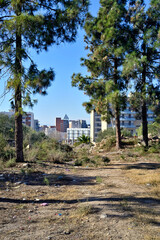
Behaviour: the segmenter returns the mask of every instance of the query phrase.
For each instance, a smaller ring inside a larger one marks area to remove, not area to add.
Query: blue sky
[[[55,125],[55,118],[59,117],[63,118],[66,113],[70,119],[85,119],[89,124],[89,114],[86,113],[85,109],[81,104],[88,99],[83,93],[76,88],[71,86],[71,77],[74,72],[76,73],[81,72],[85,74],[87,69],[80,67],[80,58],[86,56],[86,51],[84,50],[83,35],[83,30],[79,29],[76,42],[70,44],[66,43],[59,46],[51,46],[47,52],[42,52],[38,55],[31,51],[30,53],[32,57],[37,64],[40,69],[47,68],[45,69],[53,68],[55,72],[55,80],[52,84],[47,90],[48,94],[47,96],[36,95],[34,98],[38,99],[38,103],[32,109],[28,108],[23,109],[26,111],[30,111],[34,113],[34,117],[39,120],[41,125],[45,124],[50,125]],[[0,111],[8,111],[10,108],[9,98],[10,100],[11,96],[9,93],[5,98],[0,99]],[[90,10],[95,16],[99,7],[99,0],[92,0],[92,5],[90,6]],[[1,79],[1,83],[0,96],[3,91],[3,83]]]
[[[31,55],[36,63],[40,69],[44,68],[49,69],[51,66],[54,70],[56,75],[55,80],[52,84],[48,89],[48,95],[46,96],[36,95],[35,98],[38,99],[38,103],[31,109],[26,108],[25,111],[30,111],[34,113],[34,117],[40,121],[40,125],[46,124],[49,125],[55,125],[55,118],[59,117],[63,118],[66,113],[71,120],[84,119],[89,123],[89,114],[86,113],[85,109],[82,105],[83,102],[88,100],[88,97],[81,91],[76,88],[71,86],[71,77],[74,72],[76,73],[80,72],[83,74],[87,73],[85,67],[80,67],[80,58],[85,57],[88,52],[84,50],[83,35],[83,30],[81,29],[78,33],[77,39],[75,43],[67,44],[63,44],[59,46],[51,46],[47,52],[43,52],[38,55],[32,52],[31,51]],[[11,97],[10,93],[0,100],[0,111],[8,111],[10,108],[9,100]],[[99,0],[91,0],[90,12],[95,16],[97,12],[99,7]],[[1,79],[1,83],[0,96],[3,91],[3,83]]]

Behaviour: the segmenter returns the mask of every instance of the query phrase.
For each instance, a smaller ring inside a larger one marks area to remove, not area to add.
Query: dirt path
[[[17,174],[6,172],[1,175],[0,208],[0,239],[7,240],[43,240],[48,239],[61,240],[65,239],[72,240],[86,240],[90,239],[111,240],[117,240],[121,239],[126,240],[156,240],[160,239],[160,200],[150,197],[147,192],[147,186],[142,186],[134,184],[126,177],[124,169],[128,164],[119,164],[113,162],[104,168],[74,167],[71,165],[46,165],[40,168],[37,174],[31,173],[24,177],[17,169]],[[134,163],[129,165],[134,166]]]

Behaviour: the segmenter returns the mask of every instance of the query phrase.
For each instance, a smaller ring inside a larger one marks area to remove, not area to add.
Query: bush
[[[95,164],[95,161],[94,161],[89,158],[84,156],[85,157],[79,158],[81,159],[76,159],[74,165],[77,166],[84,166],[88,164]]]
[[[99,132],[97,138],[96,137],[96,142],[100,142],[107,137],[111,136],[115,136],[115,129],[111,128],[106,129],[108,130],[101,131]]]
[[[132,135],[131,131],[130,131],[127,129],[123,128],[122,130],[121,128],[121,135],[125,137],[132,137]]]
[[[7,168],[16,166],[16,160],[17,159],[14,158],[10,159],[10,160],[5,163],[7,164],[5,164]]]
[[[9,146],[7,143],[7,142],[3,137],[1,133],[0,136],[0,158],[4,161],[11,159],[11,158],[15,157],[15,150],[14,148]]]
[[[28,150],[27,148],[25,151],[25,157],[26,157],[28,161],[37,161],[35,160],[42,161],[52,161],[56,163],[61,163],[65,161],[69,161],[71,157],[72,153],[72,148],[69,146],[58,143],[55,139],[47,138],[41,142],[37,143],[34,144],[32,148]]]
[[[4,153],[4,149],[7,145],[7,143],[2,134],[0,132],[0,155]]]
[[[160,144],[153,144],[150,148],[149,146],[148,152],[151,153],[160,153]]]
[[[109,151],[111,148],[116,146],[116,137],[114,136],[110,137],[106,137],[108,138],[104,139],[104,142],[102,146],[100,147],[106,150],[107,151]]]
[[[155,136],[159,136],[160,134],[160,123],[155,122],[151,124],[148,124],[148,134],[151,134],[153,138],[154,135]],[[137,130],[137,134],[138,136],[142,136],[142,124]]]

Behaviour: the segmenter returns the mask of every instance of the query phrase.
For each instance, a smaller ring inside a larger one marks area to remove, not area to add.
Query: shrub
[[[75,164],[73,165],[78,166],[83,166],[89,163],[96,163],[89,158],[84,156],[85,157],[79,158],[81,159],[76,159]]]
[[[115,136],[111,136],[113,137],[106,137],[108,138],[104,139],[104,142],[102,146],[100,147],[106,150],[107,151],[109,151],[111,148],[116,146],[116,140]]]
[[[149,146],[148,152],[151,153],[160,153],[160,144],[153,144],[150,148]]]
[[[107,137],[111,136],[115,136],[115,129],[111,128],[106,129],[108,130],[101,131],[99,132],[97,138],[96,137],[96,142],[100,142]]]
[[[151,124],[148,124],[148,133],[152,135],[153,136],[159,136],[160,134],[160,123],[155,122]],[[137,129],[136,133],[137,131],[138,136],[142,136],[142,125]]]
[[[14,158],[10,159],[10,160],[5,163],[7,164],[5,164],[7,168],[16,166],[16,160],[17,159]]]
[[[127,129],[123,128],[122,130],[121,128],[121,135],[125,137],[132,137],[132,135],[131,131],[130,131]]]
[[[25,156],[28,161],[38,160],[39,161],[52,161],[56,163],[61,163],[65,161],[69,161],[72,155],[72,148],[69,146],[65,144],[65,145],[62,144],[57,142],[55,139],[47,138],[42,141],[38,143],[38,142],[33,145],[31,149],[26,149],[25,152]]]

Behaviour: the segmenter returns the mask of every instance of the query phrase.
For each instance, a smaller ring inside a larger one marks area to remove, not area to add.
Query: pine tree
[[[31,98],[32,93],[40,93],[45,95],[47,87],[50,85],[54,78],[54,73],[52,69],[46,70],[39,70],[34,62],[30,57],[28,51],[29,48],[36,49],[38,54],[41,50],[46,50],[53,44],[59,44],[62,42],[70,42],[74,41],[77,33],[78,26],[82,24],[87,10],[88,2],[87,0],[58,0],[35,0],[31,1],[25,0],[0,0],[0,55],[1,77],[5,75],[7,76],[7,88],[13,92],[13,99],[12,104],[15,110],[15,133],[16,157],[17,161],[24,161],[23,152],[23,142],[22,123],[23,105],[28,105],[33,106],[33,102]],[[27,71],[26,67],[26,60],[30,60],[31,63]]]
[[[72,85],[77,87],[85,92],[90,97],[90,101],[84,104],[87,111],[95,109],[97,113],[101,114],[105,120],[110,121],[111,118],[115,118],[117,148],[121,147],[120,113],[120,111],[125,107],[126,97],[127,79],[122,76],[122,66],[126,52],[132,40],[130,36],[130,31],[128,23],[127,10],[127,1],[123,0],[101,0],[100,2],[101,6],[97,17],[88,16],[85,26],[86,35],[84,39],[86,43],[86,49],[89,50],[88,58],[82,60],[82,65],[87,67],[90,75],[84,77],[80,74],[73,74],[72,79]]]
[[[152,0],[148,9],[147,10],[143,0],[137,0],[133,6],[129,8],[130,23],[132,27],[132,31],[135,37],[133,49],[130,53],[126,58],[123,72],[130,80],[134,80],[134,84],[135,94],[138,95],[140,100],[139,103],[142,121],[142,130],[143,140],[147,148],[148,145],[148,135],[147,112],[148,106],[157,102],[160,90],[160,86],[159,82],[160,78],[160,66],[159,62],[160,58],[160,39],[159,35],[160,29],[160,2],[156,0]],[[137,103],[134,104],[134,108]]]

